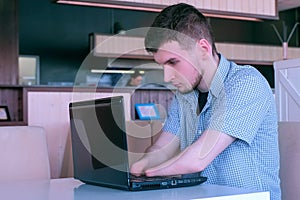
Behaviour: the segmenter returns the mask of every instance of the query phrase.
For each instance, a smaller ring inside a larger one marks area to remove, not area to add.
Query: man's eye
[[[174,65],[179,62],[175,60],[170,60],[169,63],[170,65]]]

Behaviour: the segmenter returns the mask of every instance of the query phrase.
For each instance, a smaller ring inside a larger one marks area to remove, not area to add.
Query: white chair
[[[43,179],[50,179],[50,170],[49,157],[47,147],[46,135],[45,131],[42,127],[28,126],[4,126],[0,128],[0,182],[7,182],[24,180]]]
[[[300,197],[300,157],[300,122],[279,122],[279,136],[280,158],[280,174],[281,182],[282,196],[282,200],[298,200]]]

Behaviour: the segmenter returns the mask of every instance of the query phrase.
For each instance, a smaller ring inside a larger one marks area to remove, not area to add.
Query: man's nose
[[[164,81],[166,82],[170,82],[174,77],[174,71],[171,67],[167,66],[164,66]]]

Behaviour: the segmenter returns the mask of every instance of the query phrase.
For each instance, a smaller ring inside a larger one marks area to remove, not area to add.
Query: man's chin
[[[185,94],[189,93],[194,90],[192,89],[194,88],[188,88],[180,87],[176,89],[180,92],[180,93]]]

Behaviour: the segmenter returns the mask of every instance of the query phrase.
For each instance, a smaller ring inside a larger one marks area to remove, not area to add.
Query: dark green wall
[[[119,21],[125,29],[131,29],[147,25],[152,21],[157,13],[142,12],[123,10],[117,10],[102,8],[86,7],[56,4],[46,0],[19,0],[19,33],[20,40],[19,44],[20,50],[20,54],[31,54],[40,56],[40,84],[46,84],[50,81],[54,82],[67,81],[73,81],[76,73],[82,62],[89,52],[89,34],[94,32],[107,34],[112,32],[112,24]]]
[[[88,38],[89,34],[94,32],[107,34],[112,33],[112,29],[114,22],[118,22],[122,24],[123,28],[128,30],[135,28],[149,26],[153,20],[157,13],[114,9],[55,4],[49,0],[19,0],[19,54],[36,55],[40,56],[40,84],[46,84],[49,82],[73,82],[76,73],[82,62],[89,52],[89,42]],[[274,23],[280,30],[281,21],[274,21],[254,22],[210,18],[217,42],[236,42],[281,45],[275,34],[270,24]],[[285,20],[291,28],[297,19],[298,10],[294,10],[280,14],[281,20]],[[299,46],[299,32],[297,31],[292,39],[290,46]]]

